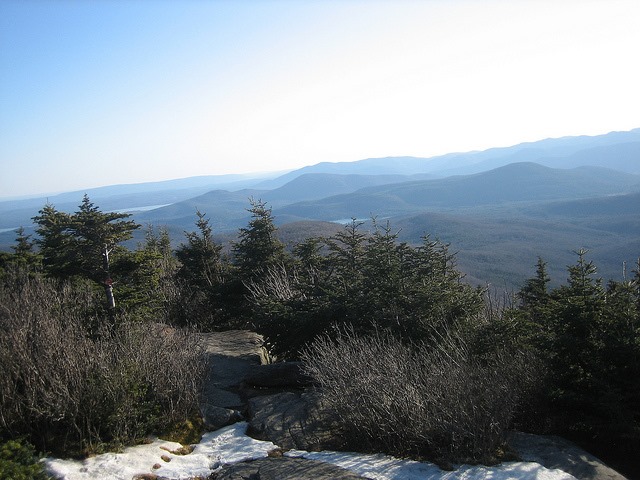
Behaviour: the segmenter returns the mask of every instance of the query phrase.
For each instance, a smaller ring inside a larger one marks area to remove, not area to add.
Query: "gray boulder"
[[[551,469],[558,469],[568,473],[581,480],[626,480],[626,478],[609,467],[599,459],[583,450],[573,443],[560,437],[554,436],[536,435],[519,432],[512,432],[509,437],[508,444],[519,456],[521,460],[535,462]]]
[[[269,359],[263,346],[263,338],[254,332],[237,330],[222,332],[216,332],[201,334],[208,356],[208,369],[203,388],[201,403],[201,411],[206,429],[215,430],[236,422],[242,419],[242,413],[246,406],[246,400],[242,394],[242,386],[245,378],[255,369],[259,367]]]
[[[205,403],[201,405],[201,411],[203,418],[205,428],[209,431],[214,431],[224,427],[238,422],[243,420],[243,417],[240,411],[232,409],[220,407],[209,403]]]
[[[340,424],[334,414],[322,404],[317,395],[312,392],[285,392],[253,398],[249,400],[249,426],[247,430],[247,434],[257,439],[270,441],[284,449],[297,449],[310,451],[333,450],[339,450],[343,443]]]
[[[269,457],[257,460],[225,466],[222,470],[213,474],[210,478],[214,480],[356,480],[365,478],[340,467],[317,461],[298,458],[281,457],[277,458]]]
[[[231,330],[227,331],[204,333],[200,335],[205,346],[207,353],[214,355],[218,355],[228,357],[242,358],[256,365],[270,363],[269,356],[267,351],[264,346],[264,340],[262,336],[254,332],[243,330]]]

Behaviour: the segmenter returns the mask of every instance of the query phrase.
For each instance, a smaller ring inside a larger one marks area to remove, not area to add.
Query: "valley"
[[[574,251],[585,247],[603,279],[620,279],[631,271],[640,255],[640,129],[592,137],[572,137],[545,140],[479,152],[457,153],[431,158],[393,157],[338,163],[321,163],[284,173],[198,177],[162,182],[115,186],[86,190],[92,201],[104,210],[131,213],[133,220],[142,225],[166,228],[175,247],[184,240],[184,232],[193,230],[197,210],[208,215],[216,237],[225,244],[233,240],[238,229],[247,225],[249,198],[264,200],[272,209],[282,240],[290,247],[310,236],[332,236],[347,219],[356,218],[369,225],[372,218],[390,225],[402,241],[416,245],[424,234],[450,244],[457,257],[458,265],[471,283],[515,289],[533,273],[538,256],[548,262],[553,284],[564,282],[565,266],[574,263]],[[0,250],[10,250],[17,227],[23,226],[26,234],[34,234],[31,218],[48,202],[63,211],[73,212],[86,192],[70,192],[53,196],[0,202]],[[143,227],[132,242],[133,246],[145,236]]]

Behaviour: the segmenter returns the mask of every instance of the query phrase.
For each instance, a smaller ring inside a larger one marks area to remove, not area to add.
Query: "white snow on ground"
[[[246,435],[247,424],[243,422],[235,424],[217,431],[206,433],[190,455],[181,455],[169,453],[182,447],[179,443],[157,440],[150,444],[126,448],[123,453],[110,453],[94,456],[81,461],[55,459],[49,458],[45,460],[46,467],[55,476],[65,480],[86,480],[90,479],[129,480],[137,474],[154,473],[160,476],[178,480],[188,479],[198,476],[206,477],[221,465],[266,457],[269,451],[277,448],[273,443],[255,440]],[[159,465],[160,469],[153,467]]]
[[[108,480],[130,480],[136,475],[153,473],[163,477],[179,480],[191,479],[198,476],[206,477],[223,465],[266,457],[269,451],[278,448],[273,443],[252,439],[246,435],[247,423],[241,422],[214,432],[207,432],[191,454],[181,455],[170,453],[182,447],[179,443],[157,440],[150,444],[126,448],[123,453],[110,453],[94,456],[81,461],[49,458],[44,461],[50,473],[62,480],[75,480],[101,479]],[[373,455],[333,452],[309,452],[293,450],[286,454],[293,457],[302,457],[331,463],[348,469],[358,474],[378,480],[539,480],[577,480],[572,476],[559,470],[550,470],[536,463],[526,462],[509,462],[494,467],[476,466],[463,466],[452,472],[444,472],[432,464],[400,459],[380,454]]]
[[[324,451],[320,452],[310,452],[291,450],[285,454],[292,457],[302,457],[325,462],[340,466],[360,475],[377,480],[523,480],[576,480],[574,476],[562,471],[548,469],[537,463],[525,462],[507,462],[493,467],[464,465],[453,471],[444,471],[433,464],[407,460],[402,460],[382,454],[369,455],[363,454]]]

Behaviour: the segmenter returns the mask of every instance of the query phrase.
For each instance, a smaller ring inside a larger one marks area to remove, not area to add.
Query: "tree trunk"
[[[105,285],[105,292],[107,299],[107,305],[110,310],[113,310],[115,307],[115,299],[113,293],[113,289],[111,285]]]
[[[115,308],[115,299],[113,293],[112,280],[110,276],[109,265],[109,255],[110,251],[107,244],[104,244],[102,253],[103,257],[103,268],[106,277],[103,282],[106,296],[107,298],[107,306],[110,312],[113,312]]]

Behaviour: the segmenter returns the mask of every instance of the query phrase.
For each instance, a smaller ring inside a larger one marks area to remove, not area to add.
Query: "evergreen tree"
[[[548,292],[541,288],[547,281],[540,261],[536,278],[526,283],[520,295],[523,300],[520,310],[537,328],[528,332],[530,344],[540,352],[549,369],[547,384],[551,423],[556,432],[584,442],[618,442],[640,446],[640,320],[638,312],[638,294],[636,280],[612,281],[604,288],[594,263],[586,259],[587,250],[582,249],[576,252],[578,259],[574,265],[568,266],[568,283]]]
[[[9,271],[13,271],[18,270],[22,273],[31,276],[40,272],[42,264],[40,255],[34,251],[34,244],[31,240],[31,235],[25,234],[24,228],[21,227],[16,230],[17,235],[15,241],[15,245],[11,246],[13,253],[5,252],[0,252],[0,278]]]
[[[58,278],[66,278],[80,276],[89,279],[103,286],[107,299],[107,306],[111,311],[116,307],[113,293],[112,264],[112,254],[118,261],[118,255],[124,257],[128,251],[118,244],[131,238],[133,231],[140,226],[131,220],[125,220],[130,214],[112,212],[104,213],[90,201],[89,197],[85,194],[78,211],[71,215],[57,210],[48,203],[34,219],[39,237],[36,242],[40,247],[45,272],[49,275]],[[120,271],[136,267],[131,262],[125,261],[119,267]]]
[[[593,375],[600,386],[599,396],[594,398],[601,403],[598,413],[602,423],[608,423],[606,435],[610,437],[612,432],[622,434],[635,441],[640,447],[640,316],[639,299],[636,279],[619,281],[610,281],[607,285],[602,313],[598,319],[597,331],[593,333]]]
[[[8,252],[0,251],[0,278],[4,275],[5,271],[10,264],[12,259],[12,255]]]
[[[38,272],[41,266],[41,257],[35,252],[34,243],[31,239],[31,235],[26,235],[23,227],[19,227],[16,231],[17,235],[15,241],[15,245],[12,246],[13,254],[8,256],[7,255],[6,264],[24,270],[30,274]]]
[[[142,249],[149,252],[155,256],[157,269],[161,278],[172,278],[178,267],[178,263],[172,252],[171,241],[168,230],[164,227],[160,228],[157,234],[153,225],[149,225],[145,234],[145,240]]]
[[[293,247],[293,251],[295,262],[294,266],[296,274],[298,280],[297,285],[301,293],[304,298],[309,298],[316,294],[321,282],[321,277],[326,270],[327,258],[321,254],[323,247],[323,239],[311,237]]]
[[[16,241],[16,245],[11,247],[14,251],[14,255],[23,258],[27,257],[34,254],[34,243],[30,239],[31,235],[26,235],[23,227],[19,227],[16,232],[17,234]]]
[[[363,296],[366,300],[361,307],[364,314],[368,316],[378,325],[397,329],[404,320],[403,315],[403,306],[407,300],[405,283],[409,273],[404,267],[406,266],[404,261],[406,244],[399,244],[397,240],[398,234],[392,232],[389,223],[382,227],[373,218],[373,232],[367,239],[366,252],[362,267],[363,283]],[[368,312],[364,309],[368,305]]]
[[[180,264],[177,273],[179,294],[173,314],[174,321],[180,324],[189,323],[197,324],[202,328],[211,328],[220,324],[222,319],[228,316],[226,301],[224,293],[225,285],[228,280],[228,267],[222,257],[222,246],[215,242],[212,235],[212,229],[206,215],[197,210],[197,231],[185,232],[186,242],[180,245],[176,251],[176,257]]]
[[[520,338],[513,340],[522,341],[524,345],[535,345],[541,351],[547,352],[547,345],[554,341],[556,333],[556,329],[549,320],[551,315],[552,297],[548,289],[550,278],[547,272],[547,265],[542,258],[538,257],[535,276],[527,280],[517,295],[520,302],[518,309],[511,309],[508,314],[513,320],[512,324],[517,327],[518,333],[514,335]]]
[[[238,242],[234,243],[233,248],[234,263],[238,271],[239,277],[243,282],[260,277],[270,268],[282,264],[286,259],[284,245],[276,236],[276,228],[271,208],[267,207],[265,202],[251,198],[250,202],[251,208],[247,209],[251,214],[251,219],[246,227],[240,229]]]
[[[71,215],[57,210],[52,204],[47,203],[33,219],[37,226],[36,231],[38,237],[35,241],[42,257],[44,271],[48,276],[60,279],[67,278],[81,274],[82,272],[75,254],[74,239],[70,231],[73,220]]]
[[[181,245],[176,251],[176,256],[181,265],[178,274],[181,278],[200,289],[210,288],[222,282],[223,267],[221,257],[222,246],[215,243],[212,236],[212,229],[205,214],[196,211],[197,219],[196,224],[198,232],[185,232],[187,243]]]
[[[462,324],[479,312],[483,304],[482,292],[464,283],[445,244],[425,238],[422,246],[415,248],[397,241],[397,234],[392,232],[390,226],[381,227],[374,222],[374,232],[366,233],[361,230],[362,222],[353,220],[344,230],[325,240],[317,239],[308,241],[294,249],[297,259],[294,268],[287,266],[276,275],[253,281],[252,290],[258,328],[274,346],[277,354],[295,357],[303,346],[319,335],[332,332],[335,326],[348,325],[357,333],[369,333],[375,330],[386,329],[409,342],[421,340],[433,334],[435,330]],[[321,251],[327,251],[326,257],[319,256]]]
[[[594,357],[593,343],[604,305],[605,293],[600,279],[593,278],[597,272],[595,265],[586,259],[586,250],[581,250],[575,253],[579,256],[576,264],[568,267],[569,276],[567,285],[559,288],[553,292],[553,302],[550,318],[554,332],[553,343],[553,359],[555,366],[557,388],[556,393],[556,400],[561,403],[568,402],[567,406],[583,409],[589,401],[585,395],[594,389],[593,378]]]
[[[519,293],[523,308],[528,309],[534,309],[547,303],[549,299],[548,286],[550,279],[546,267],[547,265],[540,256],[538,259],[536,266],[536,276],[527,280]]]
[[[141,318],[148,318],[158,321],[169,321],[172,306],[177,294],[175,278],[178,267],[178,263],[173,254],[171,247],[171,241],[167,230],[163,227],[157,233],[151,225],[146,229],[144,242],[138,245],[137,249],[124,257],[131,267],[119,272],[118,285],[119,303],[125,307],[129,316],[134,315]],[[116,265],[121,267],[123,262],[121,259]]]
[[[576,264],[568,267],[568,285],[562,286],[553,293],[554,307],[552,317],[555,321],[555,346],[556,358],[570,366],[570,378],[566,378],[566,382],[576,382],[576,388],[587,387],[592,377],[589,372],[593,359],[591,345],[595,339],[594,334],[599,323],[605,304],[605,293],[601,279],[595,277],[597,270],[593,262],[585,259],[587,251],[583,249],[575,252],[578,257]]]
[[[329,316],[335,322],[358,324],[364,320],[365,314],[362,310],[362,306],[365,302],[363,285],[365,280],[363,269],[366,252],[366,236],[360,229],[363,222],[352,219],[351,223],[347,224],[343,230],[327,240],[329,274],[325,276],[324,301],[327,307],[331,312]]]
[[[427,336],[433,336],[435,332],[461,327],[480,313],[484,305],[484,290],[479,287],[475,288],[464,282],[464,274],[457,269],[455,254],[449,253],[449,245],[437,240],[432,240],[429,235],[424,235],[422,244],[415,249],[410,259],[411,263],[411,301],[405,310],[419,313],[408,318],[413,319],[407,327],[407,333],[411,336],[421,338]]]

